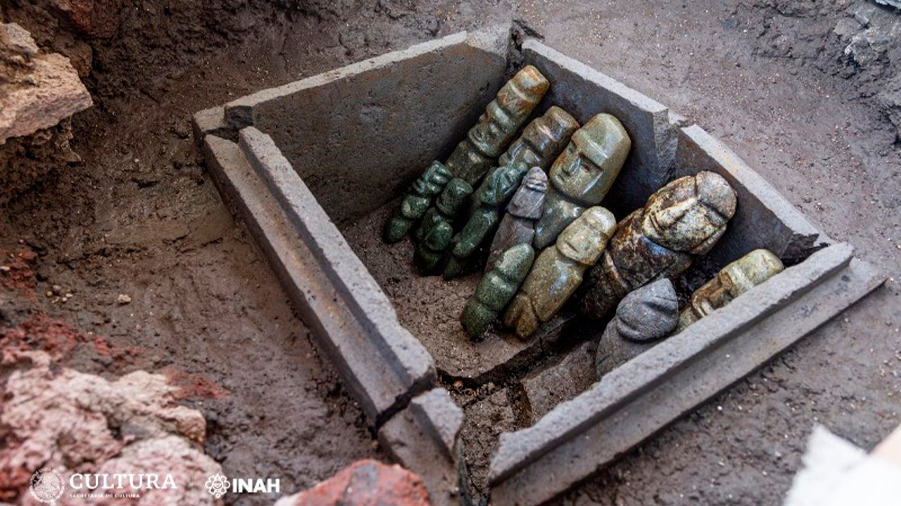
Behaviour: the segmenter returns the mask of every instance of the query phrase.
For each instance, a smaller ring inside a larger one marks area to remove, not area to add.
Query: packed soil
[[[25,326],[38,309],[82,339],[65,358],[68,366],[93,373],[116,374],[139,368],[170,373],[188,384],[184,401],[204,411],[210,435],[206,448],[230,476],[280,477],[283,493],[303,489],[362,457],[384,458],[333,366],[316,349],[313,336],[293,311],[263,256],[242,224],[235,222],[211,183],[190,133],[190,114],[253,91],[285,83],[431,38],[512,18],[522,31],[664,103],[724,141],[835,240],[853,243],[859,255],[893,278],[873,294],[737,385],[671,426],[560,500],[567,504],[778,504],[788,489],[813,426],[818,423],[868,450],[898,425],[901,390],[901,292],[894,280],[900,270],[901,147],[885,94],[901,68],[899,41],[883,35],[899,14],[865,0],[828,2],[771,0],[674,2],[504,1],[477,4],[441,0],[316,3],[282,0],[145,1],[135,5],[96,1],[92,25],[48,7],[59,2],[12,0],[0,3],[2,16],[29,29],[42,47],[69,55],[82,66],[96,106],[73,117],[71,146],[82,162],[56,165],[43,182],[12,199],[0,213],[0,247],[6,252],[24,251],[37,278],[32,302],[19,290],[4,290],[0,318],[4,326]],[[110,354],[86,336],[101,336],[107,346],[130,353]],[[254,504],[252,496],[242,496],[235,504]]]

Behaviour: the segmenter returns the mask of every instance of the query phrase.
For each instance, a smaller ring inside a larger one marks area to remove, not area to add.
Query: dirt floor
[[[3,16],[28,28],[42,46],[79,58],[96,106],[73,117],[71,146],[84,162],[56,168],[47,180],[11,201],[0,215],[0,249],[28,248],[36,252],[39,305],[78,330],[105,336],[112,346],[135,349],[128,360],[111,360],[90,347],[78,347],[67,363],[82,371],[116,374],[138,368],[196,374],[225,390],[226,398],[203,389],[187,400],[203,411],[209,423],[208,453],[221,462],[227,475],[281,477],[283,493],[302,489],[362,457],[384,458],[332,365],[318,354],[305,325],[294,315],[265,260],[242,225],[235,223],[214,189],[190,136],[189,118],[194,112],[262,88],[280,84],[417,42],[510,18],[557,49],[599,69],[686,115],[731,147],[833,238],[853,243],[862,257],[896,278],[901,270],[901,144],[891,114],[890,78],[901,72],[901,43],[884,36],[901,15],[865,0],[826,2],[780,0],[669,2],[530,1],[467,3],[435,0],[321,3],[274,0],[145,1],[131,6],[115,0],[98,1],[89,22],[43,7],[52,1],[0,1]],[[690,416],[679,421],[561,500],[564,504],[778,504],[788,488],[813,424],[819,423],[868,450],[901,422],[901,289],[892,280],[861,303]],[[4,292],[0,321],[15,326],[30,317],[29,307]]]

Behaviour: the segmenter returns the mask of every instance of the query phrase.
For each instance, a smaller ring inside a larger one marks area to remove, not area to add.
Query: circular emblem
[[[218,499],[222,497],[227,491],[229,487],[229,482],[225,476],[217,473],[209,477],[205,482],[205,486],[211,495]]]
[[[62,496],[65,487],[65,483],[62,477],[50,467],[40,469],[33,474],[30,481],[30,492],[35,499],[42,503],[53,503]]]

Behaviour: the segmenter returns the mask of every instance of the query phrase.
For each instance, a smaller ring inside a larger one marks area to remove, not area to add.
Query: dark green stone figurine
[[[485,275],[479,284],[474,294],[467,302],[461,315],[461,322],[465,330],[472,340],[480,340],[487,329],[503,310],[516,293],[531,268],[535,256],[534,251],[530,244],[519,244],[505,251],[501,256],[495,267]]]
[[[437,273],[440,269],[444,253],[450,245],[453,234],[452,222],[458,211],[472,193],[473,189],[467,182],[459,178],[452,178],[438,197],[434,206],[427,211],[415,233],[417,244],[414,261],[423,274],[428,275]]]
[[[414,183],[411,189],[405,196],[392,217],[386,225],[384,233],[385,242],[392,243],[400,241],[409,231],[412,227],[426,212],[432,204],[434,200],[444,189],[451,177],[450,171],[440,162],[434,161]]]

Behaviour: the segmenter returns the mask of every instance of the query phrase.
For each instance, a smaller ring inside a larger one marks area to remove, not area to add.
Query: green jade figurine
[[[577,218],[587,207],[596,206],[603,200],[623,166],[631,146],[631,140],[619,120],[608,114],[598,114],[573,134],[572,140],[550,169],[549,182],[543,213],[536,227],[534,245],[539,251],[553,244],[559,233]]]
[[[514,328],[518,336],[524,340],[533,334],[540,324],[548,321],[554,316],[582,282],[584,272],[598,261],[616,225],[614,216],[605,208],[598,206],[585,210],[576,220],[569,224],[559,236],[554,247],[548,248],[541,252],[519,291],[504,314],[504,323],[509,327]]]
[[[680,313],[678,326],[676,332],[679,332],[698,320],[718,309],[723,307],[733,300],[753,287],[762,283],[768,279],[784,270],[784,265],[776,255],[766,249],[758,249],[752,251],[739,259],[729,264],[717,273],[715,277],[700,287],[692,294],[689,305]]]
[[[676,179],[652,194],[645,206],[631,213],[617,225],[617,229],[601,260],[589,272],[580,294],[580,314],[589,318],[602,318],[626,295],[650,282],[666,277],[673,279],[689,267],[696,257],[706,254],[721,237],[735,212],[737,202],[735,192],[724,178],[716,173],[704,171],[695,175]]]
[[[389,243],[395,243],[401,240],[409,231],[417,220],[421,218],[431,206],[434,200],[444,189],[451,177],[450,171],[440,162],[434,161],[414,183],[411,189],[404,197],[400,205],[395,211],[391,219],[387,222],[384,233],[384,240]]]
[[[414,235],[417,240],[417,244],[414,256],[414,262],[423,274],[428,275],[437,274],[440,270],[444,253],[450,245],[453,234],[452,220],[471,194],[473,188],[462,179],[454,178],[449,181],[444,190],[439,196],[434,207],[427,211]]]
[[[534,260],[534,251],[530,244],[518,244],[504,252],[501,256],[495,267],[484,276],[477,287],[475,293],[467,302],[460,317],[463,327],[472,340],[480,340],[485,332],[514,296],[529,272]]]
[[[544,115],[530,122],[521,135],[500,158],[501,166],[491,171],[475,193],[476,201],[469,219],[453,242],[454,246],[444,272],[445,279],[451,279],[462,274],[469,260],[483,242],[490,237],[499,223],[503,213],[514,193],[520,185],[524,174],[531,167],[547,168],[560,153],[578,127],[578,122],[561,108],[552,105]]]
[[[489,255],[485,270],[487,272],[494,268],[496,263],[503,252],[518,244],[532,244],[534,237],[534,227],[541,215],[547,186],[547,174],[539,167],[533,167],[527,174],[511,201],[504,216],[499,225],[489,249]]]
[[[459,177],[472,186],[481,179],[513,137],[543,97],[549,87],[549,82],[535,67],[530,65],[517,72],[499,91],[494,100],[490,102],[475,126],[470,129],[465,139],[461,141],[446,162],[445,166],[451,177]],[[409,231],[413,224],[407,225],[403,221],[416,221],[425,214],[425,210],[420,211],[421,205],[410,207],[406,215],[402,209],[395,213],[386,227],[385,240],[389,242],[397,242]],[[424,174],[419,179],[427,181],[437,181]],[[422,189],[415,186],[408,193],[417,193]],[[433,197],[435,193],[422,193]],[[431,170],[436,161],[426,171]]]

